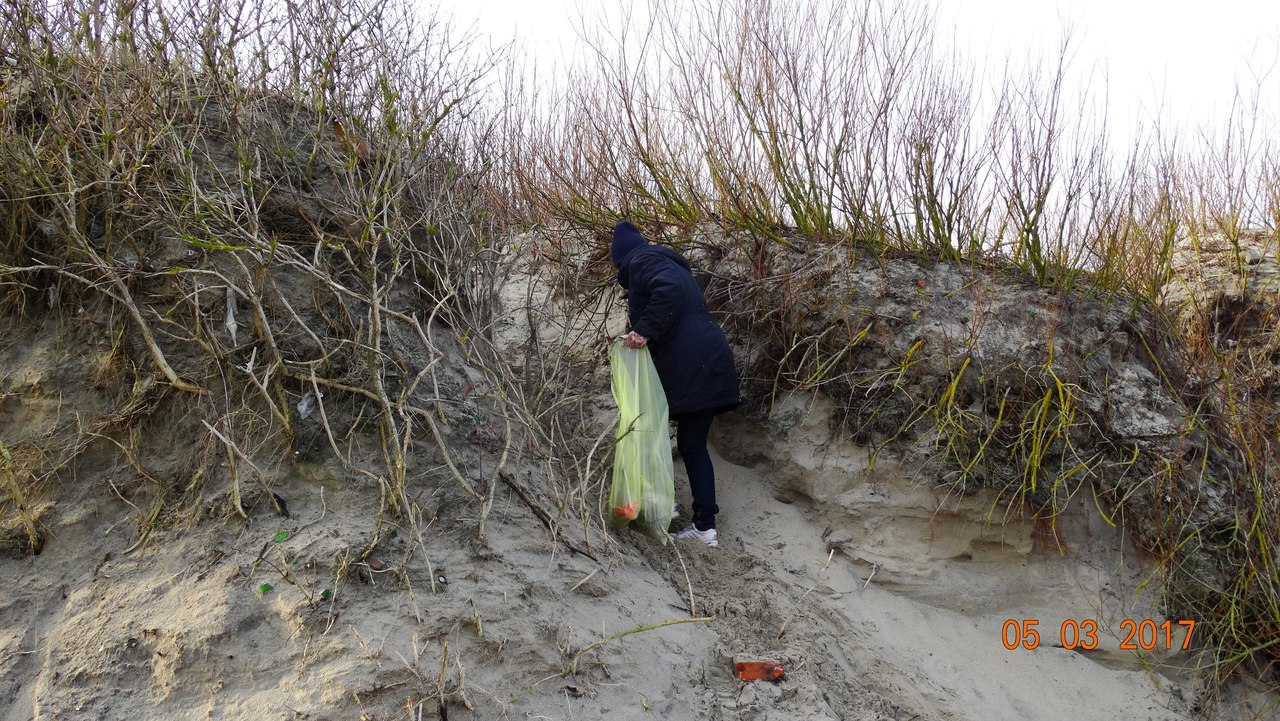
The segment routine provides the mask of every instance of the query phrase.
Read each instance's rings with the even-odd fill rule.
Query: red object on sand
[[[777,662],[763,661],[741,661],[734,664],[735,675],[742,681],[753,681],[762,680],[774,682],[779,682],[786,676],[783,664]]]

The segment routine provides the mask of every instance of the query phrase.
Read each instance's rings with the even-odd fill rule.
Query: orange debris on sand
[[[778,662],[764,661],[739,661],[734,664],[735,675],[742,681],[753,681],[762,680],[776,682],[783,680],[785,673],[783,664]]]

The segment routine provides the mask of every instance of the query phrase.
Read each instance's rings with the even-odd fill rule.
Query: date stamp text
[[[1159,623],[1150,619],[1123,619],[1120,623],[1120,650],[1187,650],[1190,646],[1192,635],[1196,624],[1194,620],[1166,620]],[[1061,623],[1058,630],[1059,645],[1068,650],[1093,650],[1099,646],[1099,625],[1095,619],[1074,619],[1068,618]],[[1006,649],[1013,650],[1020,648],[1034,650],[1041,644],[1043,630],[1038,619],[1010,619],[1004,622],[1001,631],[1002,641]]]

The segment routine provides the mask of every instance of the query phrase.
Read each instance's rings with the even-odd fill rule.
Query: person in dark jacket
[[[734,360],[723,331],[709,315],[703,293],[694,278],[688,260],[670,248],[648,244],[634,224],[623,220],[614,227],[611,248],[612,259],[618,270],[618,282],[627,292],[628,316],[631,328],[623,343],[635,349],[648,346],[669,405],[669,415],[677,423],[677,447],[686,466],[693,498],[692,524],[674,537],[695,539],[711,546],[717,545],[716,518],[719,509],[716,503],[714,469],[706,444],[714,417],[740,405],[739,381]]]

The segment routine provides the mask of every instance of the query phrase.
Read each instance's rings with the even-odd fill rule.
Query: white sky
[[[1019,58],[1038,46],[1052,49],[1066,24],[1075,21],[1076,54],[1071,68],[1082,77],[1093,71],[1096,83],[1105,81],[1116,122],[1130,123],[1135,116],[1150,116],[1153,109],[1165,106],[1171,119],[1190,125],[1223,117],[1229,109],[1238,89],[1245,94],[1257,91],[1257,74],[1269,73],[1262,104],[1274,110],[1280,103],[1280,7],[1280,2],[1253,0],[1059,0],[1053,3],[1024,0],[942,0],[943,25],[954,22],[957,40],[976,57],[1002,57],[1008,52]]]
[[[1257,87],[1256,74],[1269,72],[1261,104],[1274,114],[1280,105],[1280,0],[938,0],[941,35],[951,34],[976,63],[1000,64],[1006,55],[1019,59],[1032,52],[1052,54],[1066,22],[1075,21],[1076,54],[1071,69],[1078,78],[1092,75],[1095,90],[1107,82],[1113,132],[1132,125],[1137,117],[1151,117],[1154,109],[1163,107],[1170,120],[1185,128],[1220,123],[1235,96],[1237,85],[1247,94]],[[621,0],[415,0],[454,17],[457,28],[472,26],[498,43],[511,40],[541,58],[571,55],[578,41],[573,25],[581,4],[589,2],[617,2]],[[908,3],[926,0],[899,0]]]

